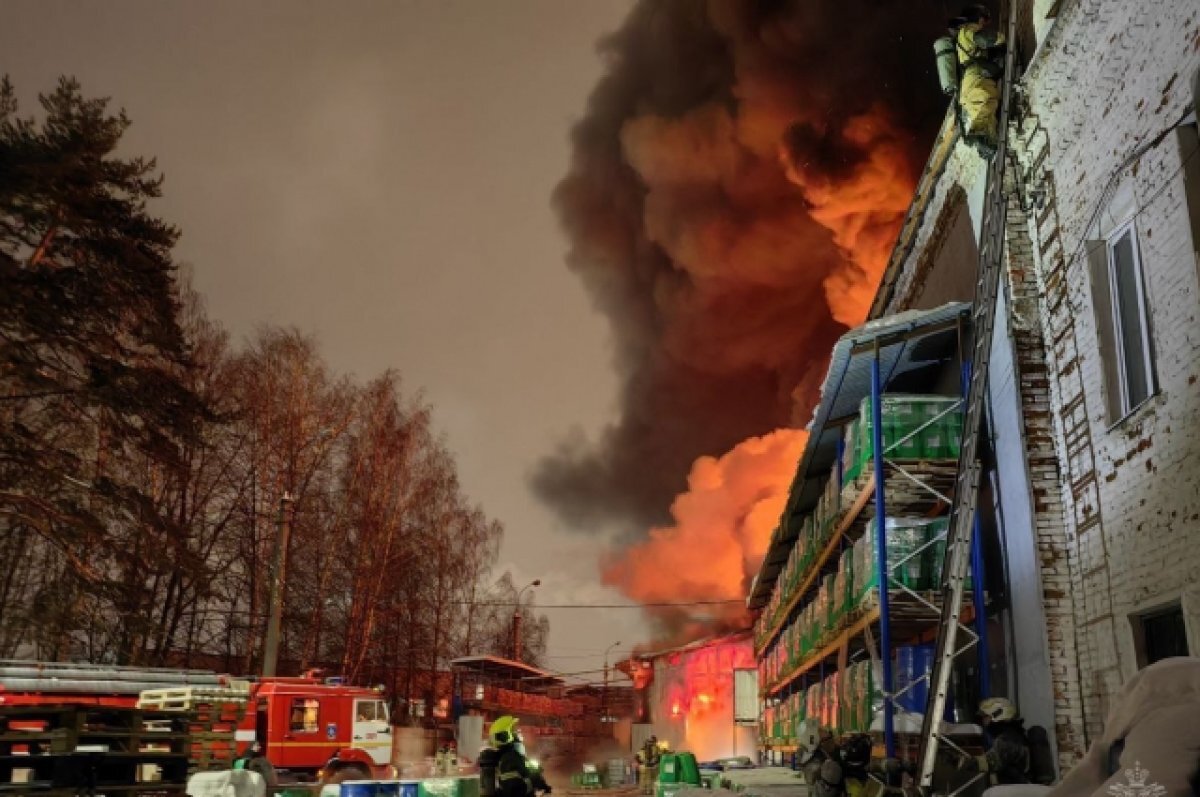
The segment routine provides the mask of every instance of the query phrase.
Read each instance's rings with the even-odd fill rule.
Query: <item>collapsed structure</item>
[[[1195,424],[1200,401],[1200,162],[1194,96],[1200,57],[1200,8],[1183,0],[1130,4],[1099,0],[1016,0],[1015,84],[1003,172],[1003,269],[991,340],[973,568],[962,616],[972,621],[979,640],[955,671],[944,733],[970,735],[974,708],[984,695],[1011,696],[1031,724],[1046,727],[1060,768],[1071,767],[1100,732],[1112,696],[1139,669],[1163,657],[1200,652],[1200,592],[1192,576],[1200,565],[1200,441]],[[763,701],[762,746],[776,758],[794,748],[798,719],[886,736],[890,754],[915,757],[924,705],[921,676],[929,672],[938,631],[944,525],[962,430],[953,425],[963,387],[985,202],[988,162],[960,143],[952,108],[930,157],[866,325],[839,341],[789,500],[748,602],[760,614],[755,639]]]

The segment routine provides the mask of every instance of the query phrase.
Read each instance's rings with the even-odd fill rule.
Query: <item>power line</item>
[[[602,604],[598,603],[556,604],[519,604],[522,609],[540,610],[551,609],[635,609],[658,608],[684,608],[744,604],[744,599],[736,598],[734,599],[702,600],[678,602],[652,602],[628,604]],[[519,605],[514,602],[447,601],[450,603],[460,605],[491,606],[509,608],[515,608]]]

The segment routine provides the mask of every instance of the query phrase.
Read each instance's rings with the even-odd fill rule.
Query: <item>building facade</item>
[[[988,418],[992,481],[983,511],[996,515],[1006,586],[998,623],[1002,643],[992,647],[993,692],[1014,697],[1029,723],[1047,727],[1061,768],[1071,767],[1101,730],[1111,698],[1137,670],[1166,655],[1200,655],[1200,348],[1200,152],[1194,108],[1200,64],[1200,5],[1190,0],[1030,0],[1016,3],[1020,75],[1010,120],[1005,265],[991,357]],[[956,139],[949,121],[934,149],[872,310],[873,319],[972,298],[986,177],[986,162]]]

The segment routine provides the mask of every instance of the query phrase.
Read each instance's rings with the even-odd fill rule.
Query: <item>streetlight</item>
[[[514,612],[512,626],[512,639],[513,661],[521,661],[521,602],[523,593],[530,589],[541,585],[540,579],[536,579],[518,591],[517,595],[516,606]]]
[[[618,641],[613,643],[605,650],[604,657],[604,675],[602,697],[602,708],[601,721],[604,722],[608,721],[608,717],[607,694],[609,678],[609,669],[608,658],[609,654],[613,649],[622,643]]]

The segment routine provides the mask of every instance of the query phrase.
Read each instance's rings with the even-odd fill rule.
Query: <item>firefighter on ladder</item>
[[[957,98],[964,141],[974,146],[982,156],[989,159],[994,156],[998,143],[998,115],[1000,96],[999,80],[1003,75],[1003,57],[1006,44],[1004,35],[990,28],[991,14],[984,5],[975,4],[965,7],[959,17],[951,20],[949,34],[934,43],[939,77],[944,93]]]

